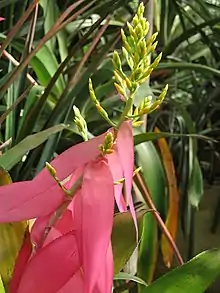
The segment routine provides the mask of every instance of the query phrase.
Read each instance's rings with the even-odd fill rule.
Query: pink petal
[[[78,250],[76,243],[75,237],[72,232],[62,236],[40,250],[37,254],[32,257],[27,266],[23,274],[18,288],[17,293],[37,293],[41,292],[48,293],[55,293],[61,289],[77,271],[80,265],[79,263]]]
[[[38,185],[34,180],[32,181],[20,182],[7,185],[0,187],[0,222],[6,222],[21,221],[25,220],[39,217],[47,215],[57,209],[62,203],[64,199],[64,195],[63,193],[56,183],[52,183],[50,186],[46,186],[49,178],[45,178],[45,184]]]
[[[24,270],[25,270],[25,267],[31,255],[32,251],[32,244],[31,244],[29,231],[27,230],[25,234],[23,243],[17,258],[13,273],[12,279],[10,284],[10,288],[9,292],[12,293],[17,293],[17,289]]]
[[[60,206],[64,199],[64,194],[57,185],[57,184],[51,176],[45,167],[32,181],[20,182],[0,187],[0,222],[5,222],[20,221],[33,218],[41,217],[47,215],[55,210]],[[82,143],[72,147],[60,155],[50,163],[57,169],[57,175],[60,180],[62,180],[66,178],[78,168],[98,156],[100,152],[98,148],[99,144],[103,142],[104,134],[87,142]]]
[[[4,21],[5,19],[6,18],[0,17],[0,21]]]
[[[105,261],[103,269],[101,271],[100,276],[98,280],[94,290],[93,293],[110,293],[112,292],[113,280],[114,273],[113,258],[112,248],[110,242],[108,249],[106,257],[106,261]]]
[[[80,197],[82,204],[82,247],[83,265],[85,285],[85,293],[92,293],[93,290],[102,270],[103,262],[105,262],[107,252],[110,241],[113,222],[114,202],[114,189],[112,176],[108,166],[104,160],[90,163],[86,169],[84,175],[83,183]]]
[[[64,216],[58,222],[55,226],[56,227],[46,238],[45,245],[60,236],[69,232],[73,230],[72,207],[73,203],[71,201],[68,208],[68,209],[65,213],[64,211]],[[41,246],[42,244],[42,238],[45,232],[45,229],[49,226],[50,222],[50,220],[54,217],[54,213],[50,213],[52,214],[46,215],[47,216],[37,218],[32,228],[31,234],[31,238],[32,242],[36,244],[37,246]],[[85,166],[81,167],[79,167],[71,176],[69,180],[66,182],[65,187],[68,189],[70,189],[74,183],[82,174],[84,170]]]
[[[84,165],[90,161],[96,158],[100,153],[98,146],[104,141],[105,134],[103,134],[99,136],[88,141],[78,144],[70,148],[61,154],[53,160],[50,164],[56,169],[57,173],[57,177],[61,180],[63,180],[71,174],[78,168]],[[35,180],[40,183],[45,181],[45,178],[50,177],[47,170],[45,168],[36,176]]]
[[[61,236],[70,232],[74,230],[74,226],[72,214],[70,210],[68,209],[67,209],[59,221],[52,227],[45,240],[44,245],[45,246],[47,245],[54,240]],[[75,234],[75,231],[74,232]]]
[[[137,221],[134,206],[131,192],[133,179],[134,159],[134,145],[133,140],[132,125],[131,121],[127,121],[122,124],[118,132],[117,142],[117,146],[120,159],[122,167],[123,167],[125,180],[125,188],[129,206],[130,208],[131,214],[133,218],[136,230],[138,232]]]
[[[81,270],[79,270],[58,292],[59,293],[68,293],[72,292],[83,293],[84,288],[83,275]]]
[[[43,235],[51,217],[52,217],[53,214],[48,214],[50,215],[45,215],[47,216],[37,218],[34,223],[31,230],[31,240],[33,244],[37,247],[41,246],[41,243]]]
[[[115,182],[123,178],[124,174],[123,175],[123,170],[121,166],[120,161],[118,154],[117,148],[116,146],[116,150],[110,155],[108,155],[108,164],[111,171],[114,182]],[[121,184],[116,184],[118,185],[114,185],[114,190],[116,203],[120,212],[124,212],[127,211],[127,207],[122,193],[122,189],[123,185]]]

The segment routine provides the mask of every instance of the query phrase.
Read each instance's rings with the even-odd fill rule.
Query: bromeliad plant
[[[116,234],[130,233],[135,236],[132,243],[134,249],[140,239],[140,214],[135,212],[132,196],[132,188],[133,176],[137,175],[139,169],[134,171],[134,146],[132,126],[141,126],[143,115],[153,112],[161,104],[166,94],[167,85],[157,99],[153,100],[152,97],[145,97],[139,105],[134,106],[135,95],[141,84],[146,81],[151,73],[160,61],[160,54],[152,64],[148,64],[148,55],[156,49],[156,33],[146,41],[149,25],[144,16],[144,5],[140,4],[136,15],[128,26],[129,34],[122,33],[123,46],[122,51],[129,69],[125,71],[118,53],[114,52],[113,59],[115,87],[124,103],[123,112],[119,119],[110,119],[107,112],[102,106],[96,96],[91,80],[89,80],[90,97],[99,113],[112,126],[108,131],[99,136],[89,140],[86,122],[81,115],[78,108],[74,106],[75,122],[85,142],[72,147],[58,156],[41,171],[33,180],[13,183],[0,187],[0,222],[4,224],[10,222],[26,222],[23,244],[17,258],[12,276],[8,285],[2,275],[3,286],[2,290],[13,293],[40,292],[48,293],[63,292],[105,293],[112,292],[114,273],[119,273],[123,268],[131,253],[120,251],[120,245],[115,245]],[[218,274],[220,254],[217,250],[205,253],[148,286],[139,288],[142,293],[159,292],[184,292],[189,288],[194,292],[202,292]],[[146,286],[143,280],[123,274],[117,274],[116,279],[131,279]],[[124,217],[129,219],[130,224],[119,229],[118,224]],[[114,210],[115,202],[120,212],[114,218]],[[162,222],[160,217],[154,209],[155,218]],[[172,244],[172,239],[167,231],[164,231]],[[193,273],[193,280],[188,275]],[[125,240],[121,236],[120,243]],[[115,257],[120,255],[120,261]]]

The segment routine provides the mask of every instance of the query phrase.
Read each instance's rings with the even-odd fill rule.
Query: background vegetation
[[[69,147],[82,141],[74,122],[73,104],[79,108],[88,125],[90,137],[100,134],[109,127],[96,110],[89,99],[88,78],[92,76],[97,97],[112,119],[116,121],[122,110],[122,103],[116,92],[112,81],[113,69],[111,60],[113,49],[121,50],[121,36],[120,31],[134,15],[139,1],[119,0],[80,0],[76,1],[22,0],[1,0],[0,5],[0,15],[6,19],[0,22],[0,69],[0,135],[2,156],[0,158],[0,166],[10,172],[13,181],[30,180],[44,167],[45,163]],[[151,57],[153,61],[162,50],[163,54],[160,64],[152,74],[150,80],[142,85],[135,97],[136,104],[145,96],[157,96],[165,85],[169,83],[169,90],[165,101],[159,110],[148,116],[143,127],[135,131],[136,157],[136,165],[142,167],[140,174],[134,181],[134,196],[138,213],[143,208],[152,208],[151,199],[166,224],[168,230],[175,240],[178,228],[182,230],[187,249],[183,257],[186,262],[195,255],[194,247],[195,237],[195,216],[204,192],[204,182],[213,183],[219,174],[219,147],[218,143],[220,132],[219,112],[220,108],[219,98],[220,90],[220,1],[208,0],[151,0],[143,1],[146,7],[146,16],[151,26],[149,36],[158,31],[158,47]],[[134,255],[124,270],[129,273],[134,273],[149,284],[158,274],[158,263],[163,259],[165,266],[177,266],[173,261],[173,253],[152,212],[142,217],[142,238],[138,255]],[[117,281],[115,292],[120,292],[128,287],[130,291],[136,286],[134,282]],[[132,240],[127,239],[128,247],[123,247],[123,260],[129,259],[134,248]],[[217,226],[220,204],[212,213],[216,215],[211,225],[214,232]],[[5,184],[5,174],[2,170],[2,184]],[[125,233],[125,239],[129,237],[129,233]]]

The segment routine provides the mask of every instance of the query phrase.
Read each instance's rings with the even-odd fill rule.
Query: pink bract
[[[53,160],[50,164],[57,170],[57,177],[61,180],[69,178],[65,185],[68,189],[82,175],[82,184],[72,199],[67,202],[67,207],[60,218],[55,221],[45,235],[45,231],[56,210],[65,203],[65,196],[46,168],[41,171],[32,181],[14,183],[0,188],[0,222],[7,222],[18,221],[36,218],[29,240],[26,239],[18,257],[11,284],[11,293],[24,293],[29,292],[36,293],[40,291],[46,293],[68,293],[72,287],[79,293],[111,293],[113,278],[113,260],[111,244],[111,235],[113,222],[114,204],[114,198],[121,212],[127,210],[128,203],[137,229],[137,225],[131,193],[134,163],[134,152],[132,128],[131,121],[123,123],[119,130],[113,154],[102,157],[98,147],[104,140],[105,134],[88,141],[72,147]],[[122,185],[114,182],[125,177],[126,201],[122,193]],[[35,250],[31,252],[30,247],[31,242],[36,245]]]

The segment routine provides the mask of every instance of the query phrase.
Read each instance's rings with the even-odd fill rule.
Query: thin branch
[[[28,93],[34,85],[35,84],[31,84],[18,98],[2,115],[0,118],[0,126],[2,123],[6,118],[18,105],[25,97],[26,99],[26,97]]]
[[[138,172],[136,175],[137,182],[139,187],[141,188],[142,194],[145,200],[149,207],[149,208],[153,210],[153,212],[152,212],[159,226],[166,237],[173,250],[177,260],[181,266],[182,264],[183,266],[184,262],[180,253],[176,245],[176,244],[167,228],[160,216],[158,212],[154,212],[156,211],[156,208],[150,196],[146,187],[140,174]]]
[[[20,64],[14,57],[5,50],[3,52],[3,56],[4,56],[9,60],[11,61],[14,66],[19,66]],[[29,80],[31,84],[36,85],[38,85],[37,81],[35,81],[33,77],[28,73],[27,72],[27,76],[26,74],[28,80]]]
[[[0,58],[3,52],[10,43],[11,41],[17,33],[23,24],[24,23],[35,8],[36,5],[38,4],[39,0],[33,0],[26,11],[24,13],[22,16],[14,26],[8,34],[7,37],[2,44],[0,50]]]

